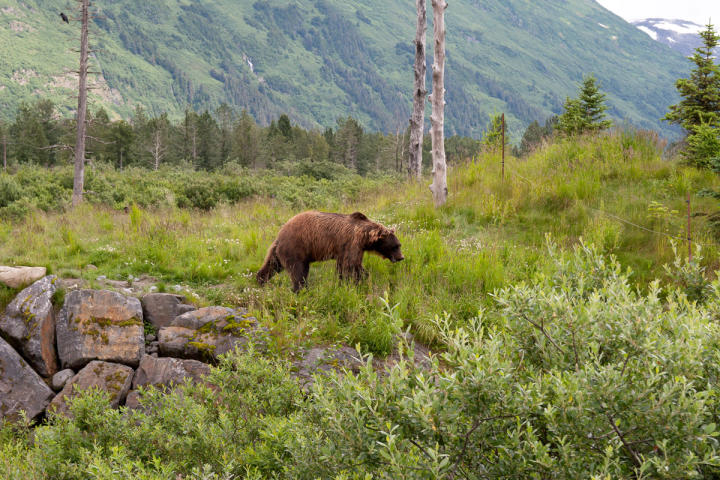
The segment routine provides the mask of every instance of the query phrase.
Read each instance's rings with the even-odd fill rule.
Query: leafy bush
[[[394,369],[383,383],[368,365],[359,375],[321,380],[293,446],[292,476],[296,478],[327,477],[357,471],[371,473],[374,478],[710,478],[720,474],[716,390],[720,330],[710,310],[689,302],[684,294],[672,289],[664,303],[657,283],[644,295],[634,290],[614,259],[603,257],[590,247],[579,247],[568,259],[554,252],[555,268],[528,282],[498,291],[499,315],[477,317],[468,327],[455,329],[445,320],[438,320],[447,350],[426,372],[409,362]],[[712,302],[717,306],[719,284],[715,283]]]
[[[255,195],[278,198],[291,205],[301,207],[317,207],[331,198],[351,197],[364,190],[392,182],[392,177],[367,178],[352,174],[345,167],[328,162],[302,162],[298,165],[290,164],[288,172],[264,171],[250,171],[231,165],[219,173],[198,172],[188,168],[165,168],[155,171],[132,167],[119,172],[109,165],[100,164],[86,172],[85,197],[88,202],[118,209],[134,204],[144,208],[173,207],[211,210],[221,203],[235,204]],[[20,218],[35,208],[45,211],[64,211],[69,204],[73,186],[71,167],[52,168],[21,167],[14,175],[0,175],[0,216]]]
[[[12,177],[2,174],[0,177],[0,208],[6,207],[21,198],[21,194],[20,187]]]

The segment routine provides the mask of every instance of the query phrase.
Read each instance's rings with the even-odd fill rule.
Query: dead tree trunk
[[[158,170],[160,165],[162,161],[165,156],[166,150],[164,139],[164,133],[159,126],[154,131],[151,141],[150,149],[149,150],[153,158],[153,162],[154,170]]]
[[[447,178],[444,142],[444,108],[445,104],[444,97],[445,92],[444,83],[445,41],[445,29],[444,14],[448,5],[445,0],[432,0],[433,15],[434,61],[432,66],[433,84],[431,99],[432,106],[431,123],[432,154],[433,168],[433,182],[430,186],[436,207],[442,206],[447,201]]]
[[[7,141],[6,136],[7,135],[3,134],[3,170],[6,171],[7,169]]]
[[[76,207],[83,199],[84,179],[86,130],[87,92],[88,59],[89,51],[88,42],[89,0],[79,0],[81,4],[81,40],[80,59],[77,118],[77,136],[75,154],[74,182],[73,186],[72,205]]]
[[[411,136],[410,147],[409,172],[411,176],[415,176],[420,182],[422,174],[422,153],[424,120],[426,89],[426,60],[425,51],[427,23],[426,12],[426,4],[425,0],[416,0],[417,14],[417,27],[415,41],[416,52],[415,55],[414,74],[415,80],[413,111],[410,121]]]

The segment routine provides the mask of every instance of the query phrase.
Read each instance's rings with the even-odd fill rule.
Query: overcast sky
[[[704,26],[710,17],[716,26],[720,25],[720,0],[596,0],[604,7],[629,21],[657,17],[662,18],[690,20]]]

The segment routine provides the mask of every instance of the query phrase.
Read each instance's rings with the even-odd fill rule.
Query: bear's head
[[[379,225],[371,231],[369,244],[367,250],[374,252],[389,260],[394,263],[405,259],[401,251],[401,245],[397,237],[396,237],[394,229],[388,229],[380,225]]]

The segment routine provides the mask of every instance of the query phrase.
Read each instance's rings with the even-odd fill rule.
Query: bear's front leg
[[[293,291],[297,293],[300,289],[306,286],[308,273],[309,273],[309,261],[301,262],[299,261],[294,263],[288,267],[288,272],[290,275],[293,285]]]

